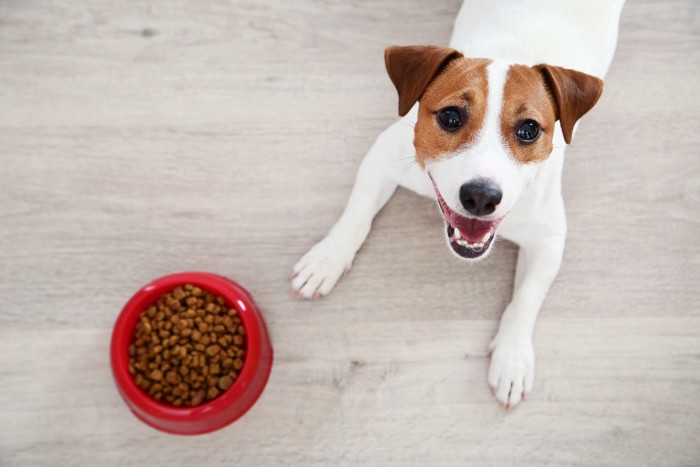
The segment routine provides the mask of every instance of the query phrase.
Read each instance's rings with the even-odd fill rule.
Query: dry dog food
[[[135,340],[128,350],[130,357],[128,369],[137,385],[156,400],[166,402],[176,406],[196,406],[213,399],[232,386],[244,364],[245,354],[245,330],[236,309],[227,305],[223,297],[218,297],[195,286],[189,284],[164,294],[157,302],[141,313],[136,329]]]

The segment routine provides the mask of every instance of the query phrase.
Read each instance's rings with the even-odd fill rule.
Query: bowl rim
[[[241,407],[240,414],[225,422],[199,430],[183,432],[154,424],[148,418],[154,418],[165,421],[167,425],[174,423],[202,422],[223,411],[236,403],[251,385],[261,358],[261,339],[267,338],[264,322],[258,322],[261,316],[249,293],[237,283],[225,277],[205,272],[182,272],[161,277],[152,281],[137,291],[123,307],[115,323],[110,346],[111,364],[115,382],[120,393],[135,414],[144,422],[156,428],[167,432],[181,434],[194,434],[210,432],[232,423],[250,409],[262,392],[262,389],[245,407]],[[157,301],[162,294],[184,284],[192,284],[218,296],[223,296],[228,306],[234,306],[239,312],[246,334],[246,355],[243,366],[232,386],[214,399],[195,407],[178,407],[157,401],[136,385],[132,376],[128,371],[128,346],[132,341],[139,315],[149,306]],[[263,389],[269,377],[270,368],[264,378]]]

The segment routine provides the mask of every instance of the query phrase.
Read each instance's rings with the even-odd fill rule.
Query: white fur
[[[489,347],[492,354],[488,380],[498,400],[505,406],[515,406],[533,387],[535,361],[532,340],[536,317],[561,263],[566,235],[566,222],[561,190],[561,177],[565,144],[558,122],[555,130],[553,151],[547,160],[538,164],[518,164],[501,140],[499,122],[506,71],[509,63],[531,65],[543,63],[571,68],[603,78],[613,57],[616,44],[619,18],[624,0],[499,0],[489,1],[465,0],[457,18],[450,45],[468,56],[495,59],[488,67],[489,93],[485,123],[474,145],[426,165],[427,172],[415,164],[406,170],[406,157],[416,156],[413,144],[413,126],[417,117],[417,105],[400,121],[393,124],[380,135],[361,164],[349,202],[342,216],[324,239],[317,244],[293,267],[292,289],[301,297],[308,298],[329,293],[343,273],[348,269],[370,230],[373,218],[388,200],[399,185],[431,198],[436,197],[428,172],[433,178],[448,206],[456,212],[463,213],[459,199],[459,186],[474,178],[490,178],[501,187],[504,197],[497,210],[489,217],[495,219],[506,215],[498,230],[499,235],[520,245],[512,300],[505,310],[497,333]]]
[[[606,73],[614,54],[617,40],[619,18],[625,0],[465,0],[457,17],[450,42],[450,46],[473,58],[489,58],[527,65],[543,63],[574,69],[602,78]]]

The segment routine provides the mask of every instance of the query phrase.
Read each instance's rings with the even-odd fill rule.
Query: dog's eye
[[[441,127],[447,131],[455,131],[462,126],[462,116],[460,110],[456,107],[447,107],[442,109],[437,112],[437,118],[439,123]]]
[[[532,142],[539,136],[540,132],[540,128],[538,123],[533,120],[526,120],[521,123],[516,132],[516,136],[523,142]]]

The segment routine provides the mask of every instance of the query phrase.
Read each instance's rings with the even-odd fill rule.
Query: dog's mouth
[[[497,228],[504,217],[494,220],[483,220],[476,218],[466,217],[456,213],[449,208],[436,187],[435,188],[440,207],[446,222],[446,233],[448,242],[453,251],[462,258],[469,259],[477,259],[483,257],[490,249],[495,238]]]

